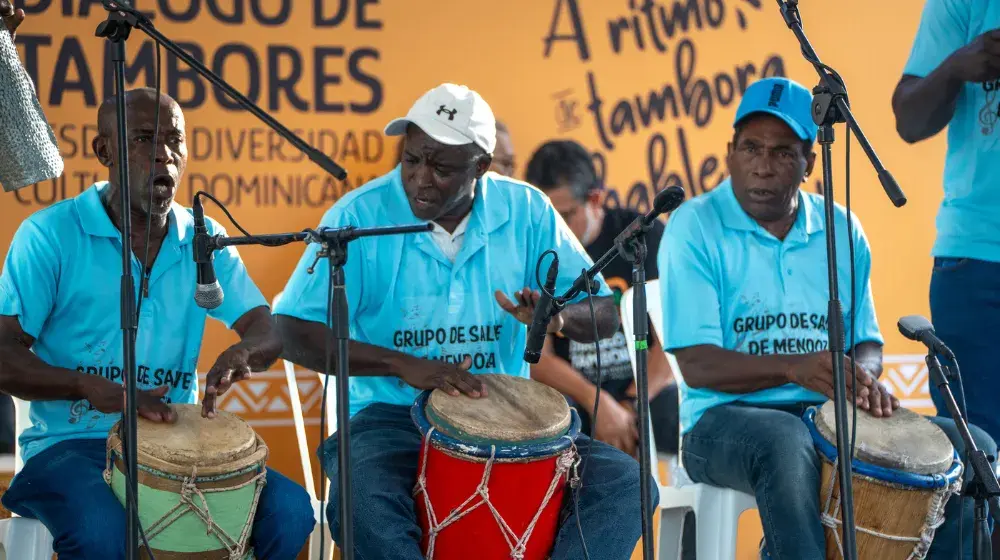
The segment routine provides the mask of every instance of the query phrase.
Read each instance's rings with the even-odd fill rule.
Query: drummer
[[[823,198],[799,188],[814,169],[816,128],[810,112],[812,95],[803,86],[784,78],[768,78],[749,86],[738,108],[727,159],[731,176],[715,189],[685,203],[670,217],[658,255],[664,316],[665,348],[675,354],[683,377],[681,415],[683,462],[691,479],[755,494],[764,530],[766,553],[776,560],[825,560],[824,530],[819,517],[820,462],[808,429],[801,417],[806,408],[833,398],[833,372],[827,347],[827,288]],[[877,418],[891,416],[900,404],[880,382],[883,344],[870,286],[871,252],[860,222],[852,216],[857,308],[854,333],[858,393],[851,394],[852,366],[845,359],[847,397]],[[959,498],[954,498],[947,504],[945,525],[938,530],[929,558],[954,558],[958,544]],[[842,300],[849,311],[851,267],[848,244],[840,241],[837,248]],[[960,451],[964,448],[953,421],[931,417]],[[966,555],[971,549],[974,505],[968,500],[964,510]],[[978,447],[995,456],[996,444],[980,429],[971,427]],[[848,215],[838,204],[835,213],[837,236],[845,239]],[[846,314],[845,327],[850,345],[851,316]]]
[[[423,559],[413,497],[422,438],[408,411],[421,389],[442,389],[454,395],[482,396],[483,386],[474,373],[498,372],[528,378],[529,366],[523,359],[526,333],[538,295],[534,272],[539,258],[548,248],[559,252],[559,272],[555,290],[561,294],[592,261],[544,195],[530,185],[487,171],[497,142],[494,113],[480,95],[463,86],[444,84],[429,91],[414,104],[406,117],[392,121],[385,130],[388,135],[406,135],[402,166],[343,197],[325,214],[321,225],[329,227],[434,223],[434,232],[358,239],[351,244],[345,272],[351,324],[350,369],[351,455],[353,463],[354,504],[366,504],[354,511],[355,547],[360,558]],[[583,559],[578,521],[592,559],[629,559],[641,532],[638,462],[609,445],[595,441],[579,498],[579,519],[565,516],[551,559]],[[314,244],[304,254],[275,310],[289,360],[313,370],[324,372],[328,284],[325,259],[312,275],[307,273],[319,250]],[[593,341],[594,327],[586,301],[569,305],[550,323],[549,330],[579,341]],[[606,283],[599,276],[600,291],[594,299],[597,335],[605,339],[618,330],[619,316]],[[339,535],[337,438],[326,440],[321,456],[332,484],[328,511],[333,535]],[[587,437],[577,442],[585,450]],[[544,275],[551,257],[541,267]]]
[[[32,424],[19,436],[24,465],[3,497],[2,504],[14,514],[40,520],[53,536],[54,552],[62,559],[116,559],[125,558],[126,512],[102,476],[106,463],[106,441],[112,425],[120,419],[124,401],[120,313],[121,243],[115,102],[113,98],[100,106],[93,152],[109,172],[109,182],[99,182],[78,196],[37,212],[23,222],[13,237],[0,278],[0,391],[30,402]],[[132,232],[133,272],[141,299],[136,346],[138,414],[150,422],[172,422],[176,418],[168,403],[194,403],[198,395],[197,368],[206,314],[232,328],[242,339],[221,353],[207,375],[203,415],[216,416],[215,401],[231,384],[269,367],[281,353],[281,344],[264,298],[249,276],[237,251],[232,248],[216,253],[215,271],[226,295],[223,305],[207,313],[193,302],[195,272],[191,244],[194,228],[191,211],[173,202],[188,160],[184,117],[176,101],[147,88],[126,92]],[[316,524],[305,489],[269,468],[250,538],[257,558],[294,560]],[[225,233],[217,223],[208,219],[209,234]],[[153,138],[159,106],[159,137]],[[147,233],[150,239],[148,257],[144,250]]]

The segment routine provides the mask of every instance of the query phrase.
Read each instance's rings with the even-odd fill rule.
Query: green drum
[[[200,405],[174,405],[178,421],[173,424],[153,423],[140,417],[137,425],[138,505],[141,524],[156,560],[249,560],[253,558],[249,537],[262,488],[265,483],[265,467],[269,452],[264,442],[244,420],[221,410],[214,419],[202,418]],[[107,445],[107,468],[103,476],[121,502],[125,502],[125,465],[118,423],[112,428]]]

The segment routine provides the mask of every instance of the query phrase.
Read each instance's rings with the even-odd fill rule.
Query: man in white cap
[[[539,257],[550,248],[560,256],[556,293],[563,293],[592,261],[543,193],[527,184],[488,171],[496,144],[495,117],[485,100],[466,87],[446,83],[425,93],[404,117],[388,123],[385,133],[404,136],[403,160],[394,170],[344,196],[323,216],[322,227],[403,225],[430,221],[433,232],[365,238],[352,242],[345,270],[352,339],[350,343],[350,425],[356,551],[361,558],[424,559],[420,545],[421,532],[413,501],[422,439],[409,411],[421,390],[438,389],[475,398],[485,396],[485,388],[475,373],[500,373],[529,378],[529,366],[523,359],[527,328],[539,295],[535,272]],[[567,506],[551,558],[576,560],[584,557],[577,518],[592,559],[629,559],[640,534],[639,463],[613,447],[594,441],[588,467],[584,469],[578,509]],[[329,263],[322,260],[313,275],[306,272],[316,259],[318,246],[311,245],[302,257],[275,310],[289,360],[316,371],[324,371]],[[599,291],[595,298],[596,330],[586,300],[581,296],[552,320],[549,330],[581,342],[612,336],[620,320],[604,279],[598,276]],[[332,484],[328,511],[332,533],[339,536],[337,436],[324,443],[320,454]],[[581,435],[576,444],[586,458],[587,439]]]

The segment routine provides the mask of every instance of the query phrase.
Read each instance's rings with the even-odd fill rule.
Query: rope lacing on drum
[[[928,514],[921,529],[919,537],[910,537],[886,534],[856,525],[856,530],[861,533],[888,540],[900,542],[916,542],[914,549],[905,560],[923,560],[928,553],[936,531],[945,521],[944,512],[946,503],[952,495],[961,492],[961,475],[957,482],[946,487],[941,491],[935,492],[931,499]],[[833,465],[821,519],[822,524],[831,529],[841,558],[845,558],[839,528],[842,524],[840,517],[841,501],[838,495],[835,501],[833,497],[834,481],[838,472],[838,465],[839,459],[833,461]]]
[[[179,502],[159,519],[146,528],[145,534],[149,542],[190,511],[206,524],[206,534],[213,534],[226,549],[230,560],[242,560],[246,556],[248,543],[253,523],[252,518],[245,523],[238,539],[234,539],[220,526],[214,521],[207,501],[206,494],[234,491],[252,485],[257,486],[249,511],[254,512],[256,510],[263,487],[266,483],[266,469],[261,469],[260,473],[242,483],[233,486],[208,489],[202,489],[197,486],[197,467],[192,467],[190,476],[182,479]],[[107,465],[104,474],[105,481],[110,485],[111,477],[112,454],[109,449],[107,456]],[[194,500],[200,500],[201,508]]]
[[[570,448],[557,458],[555,473],[542,502],[520,539],[489,499],[489,484],[496,453],[496,446],[492,444],[490,457],[486,464],[481,480],[474,493],[458,506],[445,518],[439,522],[428,492],[426,474],[431,438],[435,428],[431,427],[424,437],[424,450],[414,496],[422,495],[428,518],[428,539],[427,560],[433,560],[437,536],[441,531],[485,504],[489,508],[494,518],[500,526],[511,553],[510,559],[523,560],[528,542],[538,521],[558,487],[559,482],[568,471],[573,470],[571,485],[579,485],[579,478],[576,472],[578,457],[573,439],[566,436],[571,442]]]

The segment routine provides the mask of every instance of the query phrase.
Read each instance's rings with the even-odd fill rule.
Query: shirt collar
[[[730,229],[743,231],[762,232],[766,231],[741,207],[735,195],[730,178],[726,178],[716,189],[720,195],[718,208],[724,226]],[[789,234],[789,238],[794,235],[801,236],[803,231],[805,237],[824,230],[823,206],[818,202],[821,198],[804,192],[800,190],[798,194],[799,204],[796,219]]]
[[[106,210],[102,201],[102,196],[110,186],[107,181],[96,183],[85,191],[74,200],[81,224],[86,233],[94,237],[120,238],[121,234],[112,221]],[[192,241],[194,231],[193,215],[177,203],[173,201],[170,211],[167,238],[176,241],[178,245],[188,244]]]

